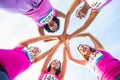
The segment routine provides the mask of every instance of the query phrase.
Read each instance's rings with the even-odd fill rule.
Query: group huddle
[[[72,61],[78,64],[85,66],[89,66],[94,72],[95,73],[98,80],[120,80],[120,61],[112,56],[111,55],[110,53],[105,50],[103,46],[90,32],[86,33],[84,32],[94,20],[102,9],[103,8],[108,5],[113,1],[111,0],[74,0],[68,10],[66,14],[60,11],[53,7],[53,6],[49,0],[0,0],[0,8],[14,14],[21,14],[28,17],[34,21],[38,27],[38,31],[40,35],[40,36],[32,38],[22,41],[16,46],[12,49],[0,49],[0,80],[14,80],[18,75],[22,73],[30,67],[37,62],[38,62],[46,57],[39,75],[38,80],[64,80],[65,75],[68,75],[66,74],[67,62],[67,58]],[[80,54],[84,59],[82,60],[74,58],[70,50],[69,41],[70,40],[74,38],[79,38],[77,37],[84,38],[88,37],[92,43],[93,43],[94,47],[92,47],[86,44],[80,43],[80,44],[77,48],[77,49]],[[67,30],[69,25],[71,17],[71,16],[74,13],[72,12],[76,12],[76,17],[80,20],[84,19],[87,15],[88,17],[82,26],[80,26],[77,30],[70,34],[67,34]],[[31,44],[39,41],[43,41],[45,43],[50,41],[54,41],[55,40],[59,41],[56,44],[48,50],[41,54],[41,50],[37,47],[33,46],[28,46]],[[52,61],[51,60],[53,56],[61,44],[63,44],[63,53],[62,63],[60,60],[56,59]],[[45,34],[44,30],[45,30],[49,33],[54,33],[58,30],[60,26],[65,26],[61,35],[49,35]],[[64,19],[64,25],[60,25],[60,21],[59,17]],[[84,2],[83,6],[80,7],[76,10],[77,7]],[[90,10],[90,14],[88,16],[88,14],[89,9]],[[5,57],[8,56],[10,57]]]

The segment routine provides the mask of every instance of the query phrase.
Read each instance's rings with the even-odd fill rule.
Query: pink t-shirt
[[[36,8],[34,7],[38,7],[36,6],[42,1],[40,0],[0,0],[0,8],[1,8],[10,12],[13,13],[23,14],[31,9]]]
[[[38,80],[60,80],[60,77],[57,75],[53,75],[48,73],[50,72],[46,71],[44,73],[40,75]]]
[[[120,61],[111,56],[109,53],[103,50],[97,50],[95,53],[91,54],[91,55],[88,62],[89,66],[91,66],[94,70],[94,71],[98,78],[98,80],[114,80],[115,77],[120,74]]]
[[[83,0],[88,3],[91,8],[97,10],[102,8],[106,5],[112,1],[113,0]]]
[[[7,0],[0,0],[0,8],[1,8],[10,12],[15,13],[23,14],[33,19],[39,27],[42,27],[53,19],[53,17],[57,16],[56,11],[52,6],[49,0],[9,0],[11,1]],[[31,10],[32,9],[34,10]]]
[[[54,16],[56,16],[56,10],[54,9],[49,1],[50,0],[43,0],[39,7],[34,9],[34,10],[27,12],[23,15],[25,15],[33,19],[39,27],[42,27],[53,19]]]
[[[30,67],[31,63],[26,54],[25,53],[24,51],[23,53],[23,47],[17,47],[11,50],[7,49],[0,49],[0,63],[5,71],[8,75],[10,79],[10,80],[14,80],[14,78],[18,75],[23,72]]]

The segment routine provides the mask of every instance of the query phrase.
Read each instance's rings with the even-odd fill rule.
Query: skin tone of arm
[[[104,49],[104,47],[102,45],[92,34],[88,33],[82,33],[84,34],[80,34],[76,36],[77,38],[77,36],[80,37],[89,37],[93,43],[95,47],[95,49]]]
[[[19,43],[17,46],[22,46],[26,47],[30,44],[37,42],[41,40],[53,39],[57,39],[58,36],[53,36],[47,35],[45,36],[41,36],[33,38],[28,39]]]
[[[58,10],[56,10],[56,12],[58,16],[58,17],[65,18],[66,15],[62,12]]]
[[[92,41],[96,49],[104,49],[102,45],[92,34],[88,33],[82,33],[84,34],[80,34],[75,37],[89,37]],[[88,62],[85,60],[79,60],[72,57],[72,54],[71,54],[69,45],[66,45],[66,51],[67,49],[69,59],[79,64],[84,65]]]
[[[39,28],[38,26],[38,31],[40,35],[45,35],[44,28]],[[51,39],[47,40],[44,40],[44,42],[46,42],[55,40],[57,39]]]
[[[39,57],[35,58],[36,59],[32,62],[35,63],[39,61],[48,55],[49,55],[53,48],[52,46],[52,48],[40,55]]]
[[[49,63],[52,58],[53,54],[54,54],[61,43],[59,41],[51,50],[49,53],[49,54],[45,61],[41,70],[41,74],[42,73],[47,70],[47,67]]]
[[[72,61],[79,64],[84,66],[87,62],[86,60],[81,60],[73,58],[71,53],[70,48],[68,44],[66,44],[66,51],[68,55],[68,58]]]
[[[83,26],[78,29],[73,33],[69,36],[69,40],[70,39],[74,36],[78,34],[88,28],[90,24],[91,24],[98,14],[100,12],[97,10],[92,10],[89,17],[86,21]]]
[[[44,30],[44,28],[42,28],[38,27],[38,31],[40,35],[45,35]]]
[[[74,0],[74,1],[71,6],[66,15],[64,26],[64,29],[63,34],[66,34],[67,29],[69,25],[70,20],[70,16],[71,16],[75,9],[82,1],[80,0]]]
[[[62,67],[60,75],[61,80],[64,80],[64,78],[66,70],[67,62],[67,58],[66,53],[67,55],[65,48],[63,50],[63,58]]]

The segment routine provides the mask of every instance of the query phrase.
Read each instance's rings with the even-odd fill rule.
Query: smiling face
[[[56,70],[60,68],[60,61],[56,60],[54,60],[51,65],[51,68],[57,69]]]
[[[76,17],[80,19],[82,19],[87,15],[82,12],[82,8],[81,7],[77,9],[76,13]]]
[[[32,53],[34,58],[38,57],[38,56],[41,52],[39,48],[37,47],[33,47],[33,46],[29,48]]]
[[[76,17],[80,19],[82,19],[86,17],[88,11],[91,7],[90,8],[89,4],[85,3],[84,6],[81,7],[77,9],[76,13]]]
[[[48,23],[49,30],[50,29],[52,31],[56,31],[58,28],[58,26],[56,22],[52,20]]]
[[[83,55],[90,55],[91,54],[90,47],[86,45],[83,44],[78,47],[78,51]]]

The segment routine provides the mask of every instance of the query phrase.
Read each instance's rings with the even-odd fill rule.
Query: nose
[[[56,65],[60,63],[57,61],[54,62],[55,66]]]
[[[57,26],[55,24],[52,26],[50,26],[50,29],[53,31],[57,30]]]
[[[54,26],[54,30],[57,30],[57,27],[55,23]]]

